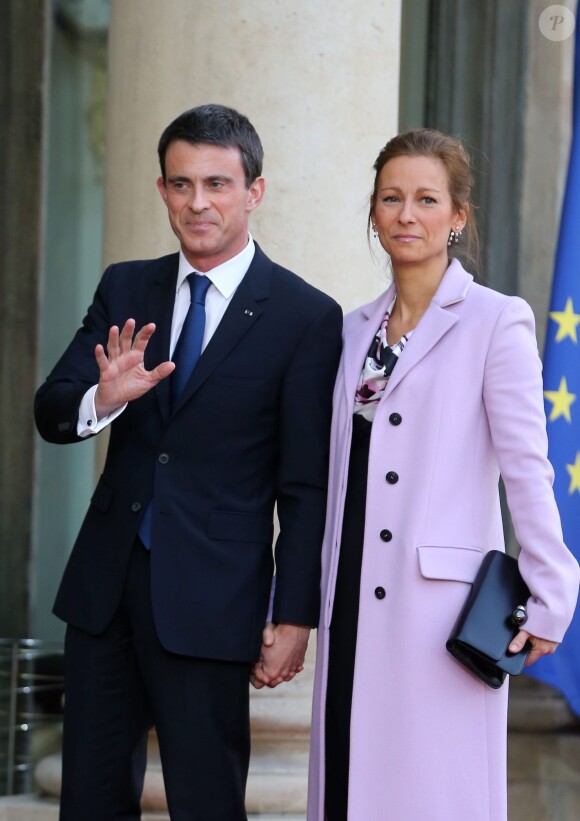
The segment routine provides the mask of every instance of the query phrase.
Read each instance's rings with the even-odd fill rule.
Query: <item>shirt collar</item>
[[[228,299],[238,286],[249,268],[255,253],[255,245],[252,236],[248,233],[248,241],[244,249],[235,256],[205,273],[224,298]],[[181,249],[179,255],[179,264],[176,291],[180,288],[187,276],[195,270],[185,257]]]

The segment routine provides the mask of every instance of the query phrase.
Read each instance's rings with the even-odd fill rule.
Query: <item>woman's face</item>
[[[371,213],[371,219],[383,248],[391,258],[394,270],[406,266],[440,267],[442,272],[447,267],[449,234],[451,229],[463,229],[467,216],[464,210],[457,211],[453,206],[449,192],[446,168],[440,160],[421,156],[401,156],[389,160],[383,167],[378,178],[376,200]]]

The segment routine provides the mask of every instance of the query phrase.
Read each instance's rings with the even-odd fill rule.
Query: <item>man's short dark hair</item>
[[[263,150],[260,138],[248,118],[233,109],[217,104],[206,104],[186,111],[180,115],[166,127],[159,140],[158,151],[162,177],[166,179],[165,157],[168,146],[174,141],[183,140],[193,145],[203,143],[214,145],[225,148],[237,147],[240,151],[242,166],[244,171],[246,187],[250,186],[255,179],[262,174]]]

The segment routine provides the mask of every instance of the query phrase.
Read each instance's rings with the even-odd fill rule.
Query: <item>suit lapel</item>
[[[256,243],[256,251],[250,267],[241,282],[215,332],[200,357],[196,365],[188,383],[184,389],[174,410],[177,411],[200,387],[231,351],[258,321],[265,308],[265,302],[269,295],[272,264]]]
[[[145,365],[148,370],[169,359],[169,354],[171,333],[179,259],[179,254],[172,254],[162,259],[155,275],[153,284],[148,294],[145,317],[147,322],[155,322],[156,329],[147,347],[145,354]],[[157,384],[154,390],[164,419],[168,418],[170,410],[169,389],[169,377]]]

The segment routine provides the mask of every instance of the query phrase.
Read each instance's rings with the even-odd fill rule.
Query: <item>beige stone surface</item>
[[[542,733],[549,731],[573,731],[580,734],[580,719],[573,714],[563,696],[556,689],[530,678],[526,674],[510,680],[510,695],[508,719],[508,726],[511,731],[523,731],[527,732],[536,731]]]
[[[247,0],[234,4],[225,0],[167,0],[113,0],[111,8],[105,195],[105,261],[156,256],[176,248],[155,183],[158,173],[156,145],[161,132],[170,120],[189,107],[212,101],[231,105],[249,116],[259,132],[265,148],[266,199],[252,218],[253,233],[268,254],[335,296],[349,309],[372,298],[384,287],[367,247],[365,231],[367,202],[372,179],[371,168],[378,151],[397,129],[401,0],[343,0],[314,4],[305,0]]]
[[[155,146],[164,127],[183,110],[207,102],[225,103],[247,114],[261,136],[265,151],[266,198],[251,218],[250,229],[267,254],[333,296],[348,310],[375,297],[385,286],[385,280],[374,261],[366,242],[366,212],[372,181],[372,164],[381,147],[397,130],[401,0],[344,0],[313,4],[305,0],[247,0],[234,4],[225,0],[112,0],[109,44],[105,192],[104,261],[160,256],[178,247],[154,182],[159,173]],[[311,653],[306,671],[294,681],[275,690],[251,693],[252,753],[247,796],[248,810],[266,812],[304,812],[306,804],[307,761],[313,660]],[[151,749],[143,799],[147,808],[164,806],[163,782],[155,749]],[[60,779],[54,759],[50,778],[39,771],[39,777]]]
[[[310,643],[304,672],[287,685],[275,689],[251,690],[252,754],[247,789],[246,803],[249,813],[305,813],[306,802],[311,696],[314,661],[314,642]],[[148,763],[142,800],[144,810],[152,812],[164,810],[166,806],[163,778],[156,737],[151,733],[148,748]],[[35,781],[41,792],[50,796],[59,796],[61,780],[61,757],[57,754],[44,758],[35,769]]]
[[[508,766],[510,783],[514,785],[534,782],[548,786],[561,785],[580,793],[580,734],[564,734],[512,733],[509,738],[508,751]]]
[[[510,787],[509,794],[509,821],[578,821],[580,817],[580,790],[558,785],[549,785],[529,782]]]
[[[35,796],[14,796],[0,799],[0,821],[58,821],[58,805],[55,799],[42,799]],[[249,821],[306,821],[305,815],[289,814],[249,814]],[[171,821],[166,813],[149,813],[145,812],[142,817],[142,821]]]

